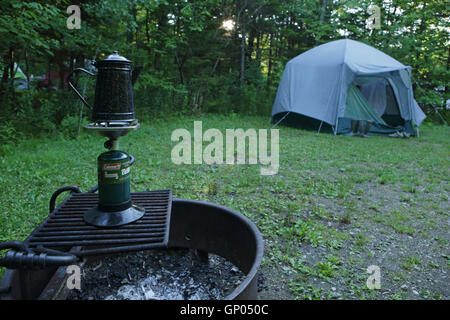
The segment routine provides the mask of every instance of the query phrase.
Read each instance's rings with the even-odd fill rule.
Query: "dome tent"
[[[388,134],[401,130],[414,134],[413,123],[417,128],[426,117],[414,99],[411,81],[411,67],[404,65],[382,52],[368,45],[349,39],[343,39],[330,42],[311,49],[290,60],[286,65],[281,78],[272,111],[272,121],[303,126],[308,126],[317,129],[323,124],[332,129],[334,133],[345,133],[350,131],[350,120],[372,120],[373,124],[369,133]]]

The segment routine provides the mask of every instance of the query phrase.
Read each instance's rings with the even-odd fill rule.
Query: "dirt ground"
[[[339,230],[349,235],[342,248],[334,249],[302,243],[297,246],[298,253],[303,257],[304,268],[296,268],[268,263],[261,268],[262,282],[259,298],[264,299],[387,299],[450,299],[450,277],[449,220],[450,204],[442,194],[443,188],[437,188],[435,192],[427,193],[425,197],[412,197],[410,192],[394,189],[390,186],[373,183],[367,183],[362,186],[364,197],[364,201],[358,200],[356,213],[348,222],[334,217],[344,215],[345,208],[326,198],[316,197],[317,201],[332,210],[334,219],[327,217],[320,219],[331,228]],[[366,271],[369,266],[378,266],[380,273],[380,288],[371,290],[367,286],[367,280],[371,274]],[[330,272],[313,272],[322,261],[329,261]],[[266,238],[266,247],[274,241]],[[416,190],[418,195],[422,190]],[[310,216],[311,220],[318,218]]]

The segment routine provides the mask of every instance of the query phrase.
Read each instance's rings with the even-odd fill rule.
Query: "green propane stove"
[[[131,200],[130,189],[130,168],[134,161],[133,157],[125,152],[118,150],[118,138],[112,138],[105,142],[105,146],[110,150],[101,154],[97,159],[98,167],[98,188],[99,198],[98,205],[87,211],[84,216],[85,222],[92,225],[103,227],[111,227],[123,225],[140,219],[145,213],[144,209],[133,204]]]

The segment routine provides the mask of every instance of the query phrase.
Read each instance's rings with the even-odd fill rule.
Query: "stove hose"
[[[75,264],[78,260],[78,257],[70,253],[39,247],[31,249],[23,242],[13,241],[0,243],[0,250],[11,249],[2,257],[0,257],[0,266],[12,269],[41,269],[51,267],[56,267]]]
[[[66,252],[45,248],[41,246],[31,249],[28,247],[26,243],[17,241],[10,241],[6,242],[0,243],[0,251],[10,249],[2,258],[0,255],[0,266],[12,269],[41,269],[51,267],[55,267],[75,264],[78,260],[77,256]],[[81,193],[80,189],[76,186],[65,186],[55,191],[50,200],[49,210],[51,214],[55,209],[56,198],[62,193],[68,191],[75,193]],[[98,186],[95,186],[87,192],[92,193],[97,192]],[[132,162],[134,162],[134,157],[132,157]]]

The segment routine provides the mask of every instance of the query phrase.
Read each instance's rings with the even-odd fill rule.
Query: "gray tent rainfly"
[[[335,134],[350,132],[350,120],[373,120],[369,134],[387,134],[403,131],[414,135],[413,125],[418,128],[426,117],[414,99],[411,81],[411,67],[402,64],[386,54],[366,44],[348,39],[343,39],[324,44],[307,51],[294,58],[287,63],[281,78],[272,111],[272,119],[274,123],[284,121],[284,123],[317,129],[323,126],[333,130]]]

